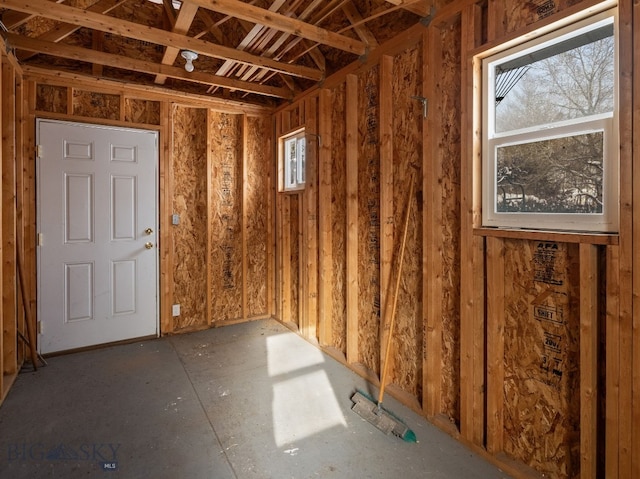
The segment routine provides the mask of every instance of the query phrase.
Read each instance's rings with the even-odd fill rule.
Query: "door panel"
[[[156,168],[158,157],[156,132],[43,120],[39,120],[37,131],[42,153],[38,161],[38,230],[43,241],[38,250],[38,305],[42,331],[39,342],[41,351],[46,353],[157,334],[157,254],[155,232],[157,228],[157,191]]]
[[[66,226],[65,231],[65,244],[82,242],[87,243],[92,242],[92,225],[94,224],[93,213],[93,175],[65,174],[64,180],[64,199],[65,203],[64,208],[65,216],[64,221]]]
[[[113,223],[112,228],[112,241],[125,240],[135,240],[135,219],[136,206],[135,202],[136,184],[135,177],[113,176],[111,180],[112,186],[112,208],[111,215]]]
[[[93,301],[94,291],[94,263],[76,263],[74,264],[64,264],[65,277],[64,282],[65,310],[65,322],[69,322],[93,319],[94,315]]]

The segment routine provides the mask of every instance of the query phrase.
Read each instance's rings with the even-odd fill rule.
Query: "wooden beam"
[[[240,173],[242,178],[241,205],[241,228],[242,272],[242,318],[246,320],[249,316],[248,309],[248,255],[247,234],[249,222],[249,209],[247,204],[249,196],[248,189],[250,180],[248,162],[249,158],[248,151],[248,147],[249,137],[247,115],[242,115],[241,131],[242,145],[242,158],[241,167],[242,171]]]
[[[206,224],[206,282],[205,286],[206,290],[206,323],[211,324],[215,323],[213,315],[213,268],[210,260],[214,246],[213,236],[214,232],[211,215],[212,209],[214,205],[213,198],[218,193],[214,190],[213,181],[213,166],[214,132],[217,125],[213,127],[212,113],[211,109],[207,109],[206,114],[206,212],[207,219]],[[242,316],[244,319],[244,304],[242,307]],[[241,228],[241,235],[244,236],[244,228]]]
[[[390,40],[380,45],[380,47],[371,51],[362,61],[354,62],[341,69],[327,77],[316,87],[310,88],[296,97],[296,102],[308,96],[315,94],[317,89],[321,86],[323,88],[333,88],[344,82],[347,75],[352,74],[358,74],[366,71],[372,67],[379,64],[380,58],[384,55],[397,55],[403,52],[410,46],[422,41],[422,36],[425,31],[424,25],[418,23],[397,35]],[[285,103],[281,106],[276,108],[276,111],[286,108]]]
[[[461,288],[460,292],[461,328],[461,379],[465,392],[465,425],[470,428],[464,434],[477,445],[483,446],[485,429],[492,428],[492,453],[502,449],[502,403],[498,404],[502,399],[502,386],[496,383],[504,373],[495,369],[501,365],[492,363],[494,383],[492,387],[501,389],[495,390],[485,386],[485,338],[491,330],[491,341],[501,341],[500,333],[493,326],[503,328],[504,319],[498,310],[498,318],[485,317],[484,305],[492,296],[485,294],[485,245],[484,238],[473,235],[473,230],[481,225],[481,140],[479,136],[481,121],[481,111],[480,96],[476,90],[479,78],[479,65],[464,53],[461,57],[461,117],[462,131],[466,133],[461,144],[461,203],[460,207],[461,225]],[[473,51],[479,43],[482,30],[482,10],[480,6],[473,4],[463,7],[461,18],[461,42],[463,51]],[[492,407],[491,418],[487,417],[487,425],[484,419],[485,402]],[[492,343],[496,356],[503,355],[503,345]],[[493,288],[498,278],[496,274],[486,282]],[[491,265],[495,274],[495,268],[502,269],[504,265]],[[494,258],[496,244],[492,243]],[[497,321],[492,327],[488,321]],[[504,261],[500,255],[498,261]]]
[[[21,0],[0,0],[0,7],[4,7],[38,15],[55,20],[74,24],[113,34],[166,46],[171,46],[180,49],[191,50],[202,55],[223,59],[232,59],[240,63],[259,66],[271,70],[290,75],[306,78],[317,81],[323,77],[323,73],[318,70],[303,66],[287,64],[202,40],[120,19],[64,5],[59,5],[51,9],[51,2],[44,0],[31,0],[27,5]]]
[[[173,24],[172,32],[180,34],[187,34],[195,16],[199,6],[193,4],[188,1],[183,1],[181,7]],[[161,63],[165,65],[173,65],[174,62],[180,50],[174,47],[166,47]],[[157,75],[155,81],[158,84],[164,84],[167,77],[164,75]]]
[[[0,306],[0,403],[3,401],[10,386],[10,382],[5,377],[5,372],[8,365],[5,358],[5,335],[7,338],[7,342],[11,340],[8,335],[7,327],[8,329],[11,319],[4,315],[4,308]],[[0,272],[3,278],[10,275],[15,276],[15,274],[5,274],[4,262],[3,258],[4,246],[3,235],[4,237],[4,224],[3,226],[4,213],[3,208],[4,200],[0,194]],[[4,84],[4,76],[1,71],[2,62],[0,65],[0,91],[3,92],[0,98],[0,130],[4,135],[4,125],[5,121],[3,111],[2,99],[4,98],[4,93],[6,87]],[[2,178],[0,184],[4,193],[4,157],[5,155],[4,148],[0,147],[0,171],[2,171]],[[4,282],[0,280],[0,298],[4,297]]]
[[[15,79],[16,89],[15,116],[16,120],[15,133],[16,159],[16,262],[19,254],[22,260],[23,272],[22,278],[23,282],[19,287],[17,294],[17,317],[18,321],[17,330],[26,332],[26,322],[31,316],[26,314],[28,310],[30,314],[29,302],[25,303],[21,300],[24,296],[30,302],[30,288],[31,278],[28,272],[24,254],[25,248],[25,227],[29,217],[29,204],[26,193],[30,187],[26,184],[27,174],[27,164],[31,162],[31,157],[26,155],[25,141],[27,124],[26,119],[25,91],[26,87],[21,74],[16,74]],[[27,352],[26,346],[22,341],[18,346],[18,371],[24,362]],[[22,295],[22,287],[26,294]]]
[[[175,24],[177,15],[176,10],[173,4],[173,0],[162,0],[162,2],[163,10],[166,16],[167,21],[172,25]]]
[[[287,39],[291,37],[291,34],[283,32],[266,50],[261,53],[261,55],[272,58],[283,45]],[[325,59],[321,52],[318,49],[314,49],[309,53],[316,65],[321,71],[325,71],[326,67]],[[299,20],[306,20],[313,12],[324,0],[313,0],[298,17]],[[251,67],[242,77],[243,80],[249,80],[254,73],[258,70],[256,67]],[[254,76],[253,80],[261,80],[267,74],[266,70],[261,70]],[[314,21],[313,23],[318,23]]]
[[[293,309],[292,298],[291,252],[292,245],[291,230],[290,226],[291,220],[291,209],[290,205],[291,201],[297,201],[297,195],[283,194],[281,197],[281,222],[279,226],[281,230],[281,258],[282,262],[281,279],[281,311],[282,313],[281,320],[286,323],[292,322],[292,313]]]
[[[49,84],[61,86],[67,86],[71,84],[77,87],[88,88],[94,91],[121,94],[124,90],[128,94],[140,99],[167,101],[177,104],[194,106],[200,108],[207,107],[228,113],[263,114],[271,109],[267,106],[227,99],[172,90],[158,86],[152,86],[102,79],[98,79],[84,75],[37,67],[25,66],[24,70],[25,78],[37,81],[40,84]],[[47,112],[37,112],[42,115]]]
[[[266,28],[262,25],[254,25],[245,36],[241,42],[237,45],[236,49],[245,51],[256,38]],[[227,60],[220,66],[216,72],[219,75],[224,75],[228,73],[235,64],[232,60]],[[284,4],[284,0],[275,0],[267,10],[271,12],[276,12]]]
[[[35,17],[35,15],[21,12],[13,11],[7,11],[3,13],[1,19],[0,19],[5,26],[7,30],[11,30],[16,28],[22,25],[31,19]]]
[[[425,17],[429,15],[431,8],[430,2],[426,0],[386,0],[387,2],[400,7],[406,10],[421,16],[421,17]]]
[[[359,38],[370,48],[374,48],[378,46],[378,42],[372,32],[368,29],[364,23],[359,23],[364,19],[351,0],[341,8],[352,25],[357,25],[354,29]]]
[[[620,362],[618,415],[619,425],[618,452],[618,477],[640,477],[640,441],[638,425],[640,421],[640,396],[640,364],[640,303],[638,299],[640,292],[640,258],[637,243],[640,238],[640,222],[637,218],[640,201],[640,175],[637,166],[638,151],[634,141],[637,136],[634,131],[640,123],[640,84],[638,77],[640,37],[637,33],[637,26],[632,21],[640,19],[640,4],[636,2],[619,2],[618,8],[619,50],[619,139],[620,143],[619,172],[620,183],[619,204],[620,213],[619,280],[619,340]]]
[[[318,309],[319,325],[318,338],[321,346],[333,346],[332,327],[332,311],[333,299],[332,295],[333,275],[333,248],[331,207],[332,203],[332,117],[334,96],[332,91],[327,89],[321,89],[319,96],[319,137],[321,141],[319,155],[318,202],[319,250],[319,294]]]
[[[347,75],[346,80],[346,209],[347,235],[346,253],[347,257],[346,274],[347,281],[346,288],[346,316],[347,326],[346,351],[347,363],[352,364],[359,362],[359,322],[358,299],[358,77],[354,75]]]
[[[101,52],[103,50],[104,36],[103,32],[96,31],[92,31],[92,50]],[[103,65],[96,63],[92,63],[92,75],[97,77],[102,76],[103,70]],[[121,114],[123,113],[121,110]]]
[[[159,152],[160,156],[159,163],[159,223],[160,229],[159,234],[160,260],[162,267],[160,271],[160,332],[162,336],[174,332],[174,325],[172,313],[172,306],[174,294],[174,283],[173,279],[174,261],[173,235],[172,230],[175,226],[171,222],[171,216],[173,212],[174,176],[171,160],[173,156],[171,151],[173,142],[172,137],[171,125],[173,125],[173,109],[168,101],[161,101],[160,106],[160,145]]]
[[[96,51],[74,46],[57,43],[47,42],[10,33],[5,34],[10,42],[22,49],[80,61],[87,61],[97,64],[151,74],[162,74],[169,77],[209,85],[214,85],[236,90],[279,98],[292,98],[292,92],[283,88],[266,86],[196,71],[190,73],[179,67],[164,65],[144,60],[138,60],[118,55]]]
[[[381,56],[379,72],[379,88],[377,100],[379,104],[379,131],[380,139],[379,160],[380,190],[379,207],[380,229],[379,234],[380,274],[379,287],[381,314],[380,339],[380,361],[382,365],[386,355],[386,346],[388,342],[389,326],[384,327],[383,320],[390,318],[391,304],[388,304],[394,294],[388,295],[390,285],[394,247],[394,232],[395,228],[394,207],[394,177],[393,173],[394,165],[394,146],[393,81],[393,70],[394,60],[392,56]],[[389,361],[393,367],[393,360],[390,356]]]
[[[251,22],[295,35],[322,44],[358,55],[366,53],[366,46],[361,42],[345,36],[290,17],[248,4],[238,0],[190,0],[204,8],[230,15]]]
[[[3,24],[7,30],[11,30],[16,28],[22,25],[36,16],[36,15],[15,11],[7,11],[2,14],[1,20]],[[55,0],[56,4],[62,3],[66,0]]]
[[[317,200],[318,194],[317,190],[318,152],[320,141],[317,130],[317,96],[312,96],[305,101],[305,130],[307,150],[305,160],[306,164],[305,187],[303,197],[303,204],[302,215],[305,220],[303,224],[304,241],[302,247],[304,262],[300,267],[304,272],[305,310],[302,333],[306,338],[313,341],[317,341],[318,301],[318,208]]]
[[[504,241],[499,238],[487,238],[487,245],[487,368],[487,431],[486,446],[489,453],[495,455],[503,451],[504,423],[504,344],[505,310],[504,298],[505,286],[505,276]]]
[[[59,42],[81,28],[80,25],[66,23],[62,23],[54,28],[36,37],[40,40],[54,42]],[[105,14],[111,11],[117,7],[125,3],[128,0],[99,0],[97,3],[86,9],[87,11]],[[20,61],[24,61],[32,57],[35,53],[19,53],[17,56]]]
[[[37,297],[36,284],[36,216],[36,162],[32,160],[35,156],[35,123],[36,87],[35,82],[26,80],[22,77],[23,84],[26,84],[23,101],[23,139],[21,144],[23,149],[22,153],[25,159],[24,164],[24,233],[23,237],[24,245],[24,254],[23,258],[25,271],[25,284],[28,294],[32,331],[36,331],[37,314],[35,297]]]
[[[1,214],[2,224],[2,310],[3,324],[1,340],[4,344],[3,353],[3,366],[0,372],[9,375],[17,374],[17,337],[16,308],[17,304],[16,283],[16,169],[15,162],[16,158],[15,129],[16,122],[15,111],[16,101],[15,78],[15,70],[7,58],[3,56],[2,63],[2,87],[1,104],[2,123],[2,210]]]
[[[598,345],[598,250],[596,245],[580,244],[580,256],[580,478],[597,478],[598,442],[598,403],[599,399],[598,382],[598,366],[599,362]]]
[[[424,237],[424,288],[423,292],[426,318],[426,352],[424,378],[424,406],[427,416],[434,417],[442,412],[442,382],[441,373],[442,367],[443,319],[443,302],[442,298],[443,284],[443,245],[442,234],[443,222],[442,163],[439,156],[439,149],[441,126],[441,107],[438,101],[439,84],[437,79],[441,63],[442,46],[440,40],[440,30],[433,28],[423,33],[423,92],[429,100],[429,108],[423,131],[423,172],[424,170],[423,188],[426,206],[423,211],[424,217],[423,231]],[[464,363],[461,351],[460,362],[461,375]]]
[[[269,176],[267,182],[267,189],[268,193],[267,204],[267,272],[267,314],[272,317],[276,315],[275,306],[275,299],[276,291],[275,284],[276,256],[277,247],[276,244],[276,200],[275,196],[277,191],[277,157],[273,156],[276,149],[274,145],[275,138],[272,137],[266,146],[268,161],[272,166],[269,170]],[[265,120],[268,124],[267,131],[274,132],[274,127],[272,119],[274,115],[265,115]]]
[[[485,293],[485,239],[474,235],[473,230],[482,224],[481,210],[482,174],[481,140],[479,136],[481,121],[481,112],[480,97],[476,91],[479,74],[479,65],[474,64],[468,56],[463,54],[461,58],[461,118],[462,130],[470,133],[462,136],[461,145],[462,158],[460,175],[461,179],[461,199],[460,203],[461,227],[460,255],[461,259],[461,292],[460,296],[461,328],[464,332],[465,360],[466,371],[461,373],[461,384],[463,375],[467,378],[468,399],[466,412],[472,414],[465,423],[471,428],[465,434],[477,445],[481,447],[484,441],[485,429],[489,427],[485,422],[485,403],[492,394],[502,398],[502,394],[497,391],[486,392],[485,373],[485,338],[489,330],[489,315],[485,316],[484,304],[492,297]],[[461,41],[463,51],[472,51],[481,43],[482,31],[482,8],[474,3],[462,8],[461,23]],[[502,346],[493,345],[502,353]],[[502,445],[493,443],[494,449]],[[503,407],[494,403],[498,408]]]
[[[388,14],[394,11],[401,9],[403,7],[397,6],[388,9],[369,16],[358,21],[354,22],[338,31],[337,33],[341,34],[349,30],[355,29],[363,25],[372,20]],[[305,50],[300,53],[297,53],[293,59],[289,59],[289,62],[292,62],[312,51],[318,47],[321,43],[317,42],[308,46]],[[299,38],[287,44],[287,46],[276,58],[280,59],[289,51],[293,49],[299,42],[303,41],[303,38]],[[345,6],[351,0],[346,0],[340,5]]]
[[[619,272],[619,247],[606,247],[606,301],[605,362],[606,366],[605,379],[605,390],[606,394],[605,403],[605,477],[619,477],[619,463],[618,459],[620,446],[619,440],[620,422],[619,402],[620,398],[620,369],[621,365],[620,348]]]

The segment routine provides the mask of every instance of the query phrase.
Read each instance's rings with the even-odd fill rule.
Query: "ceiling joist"
[[[430,15],[432,6],[430,4],[427,0],[386,0],[387,2],[400,7],[406,10],[416,14],[422,17],[426,17]]]
[[[366,45],[360,41],[316,26],[297,19],[248,4],[238,0],[189,0],[204,8],[226,14],[257,24],[262,25],[308,39],[312,41],[358,55],[366,54]]]
[[[67,23],[63,23],[39,36],[38,39],[53,42],[58,42],[77,31],[81,26]],[[125,3],[128,0],[98,0],[96,3],[87,9],[88,11],[105,14]],[[18,55],[18,60],[23,61],[28,59],[34,54],[32,53],[25,55]]]
[[[30,0],[27,4],[22,0],[0,0],[0,6],[23,12],[90,28],[96,30],[179,49],[191,50],[199,54],[221,59],[232,59],[239,63],[259,66],[279,73],[306,78],[317,81],[323,78],[323,72],[309,67],[284,63],[224,46],[160,29],[64,5],[58,5],[51,9],[51,2],[44,0]]]
[[[0,33],[15,54],[9,56],[16,67],[42,69],[45,64],[53,76],[56,71],[70,79],[76,71],[84,81],[138,83],[141,88],[173,90],[187,94],[199,90],[212,97],[243,103],[242,98],[266,106],[282,100],[290,100],[295,93],[308,88],[357,59],[363,60],[385,41],[433,13],[432,0],[79,0],[0,0],[0,17],[5,24],[7,35]],[[179,53],[186,50],[196,52],[202,61],[196,62],[194,72],[185,71]]]
[[[198,6],[186,1],[184,1],[173,23],[172,32],[180,34],[186,34],[188,31],[198,10]],[[161,63],[165,65],[172,65],[177,57],[180,51],[178,48],[172,47],[166,47]],[[159,84],[163,84],[167,77],[159,74],[156,78],[155,82]]]
[[[87,49],[79,47],[44,41],[36,39],[31,39],[7,32],[6,37],[9,44],[17,48],[34,52],[56,56],[63,58],[93,63],[111,67],[155,75],[159,74],[178,79],[252,93],[278,98],[288,99],[292,98],[292,92],[284,88],[262,85],[196,71],[189,73],[185,72],[183,68],[160,64]]]

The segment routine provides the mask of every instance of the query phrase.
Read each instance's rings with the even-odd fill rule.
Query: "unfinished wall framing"
[[[3,51],[1,56],[0,101],[0,127],[2,131],[1,165],[2,173],[2,201],[0,211],[0,254],[2,258],[2,280],[0,288],[2,304],[0,311],[0,403],[3,401],[24,363],[28,349],[26,342],[30,337],[27,331],[26,314],[34,312],[34,300],[35,283],[29,275],[23,274],[23,284],[18,279],[19,264],[23,271],[34,266],[25,236],[28,231],[27,225],[32,218],[33,210],[28,200],[30,192],[30,170],[26,167],[24,142],[27,135],[25,116],[25,104],[29,100],[21,70],[14,59],[8,57]]]
[[[310,119],[305,102],[318,97],[319,152],[318,179],[318,335],[301,333],[372,382],[379,383],[386,287],[394,276],[395,245],[406,199],[408,166],[415,161],[420,168],[417,208],[411,220],[416,226],[409,239],[409,261],[398,314],[399,330],[395,332],[391,393],[518,477],[619,477],[629,477],[640,464],[628,455],[632,442],[629,426],[635,385],[630,364],[621,364],[618,349],[631,358],[631,272],[620,264],[631,264],[631,209],[623,208],[620,235],[575,235],[546,232],[493,232],[480,229],[480,162],[477,84],[478,65],[471,60],[485,45],[493,45],[587,9],[601,9],[613,3],[594,1],[484,2],[454,1],[436,11],[428,26],[416,28],[381,46],[377,54],[326,79],[320,91],[312,91],[275,113],[278,135]],[[285,239],[277,252],[283,304],[291,301],[293,264],[310,265],[308,253],[293,248],[296,233],[304,240],[309,233],[306,222],[290,224],[291,201],[308,204],[305,191],[296,195],[278,195],[278,237]],[[622,55],[631,55],[630,9],[628,3],[620,7]],[[630,112],[621,115],[621,139],[630,146]],[[428,117],[422,122],[419,97],[428,99]],[[623,171],[630,163],[630,149],[622,148]],[[621,185],[622,196],[631,204],[629,183]],[[275,317],[288,321],[281,307]],[[301,281],[299,295],[310,294]],[[627,107],[632,104],[630,95],[622,101]]]
[[[3,270],[0,357],[0,401],[5,395],[26,355],[17,338],[24,330],[24,309],[16,288],[16,250],[23,252],[27,297],[36,298],[34,127],[36,117],[153,129],[160,131],[160,218],[161,330],[164,335],[274,316],[377,385],[380,380],[389,288],[397,274],[397,250],[408,200],[413,202],[393,345],[390,393],[516,477],[640,477],[640,442],[636,432],[640,419],[640,256],[636,250],[639,221],[632,204],[640,204],[640,177],[634,169],[633,141],[640,127],[640,63],[639,6],[625,0],[619,3],[620,49],[621,226],[618,235],[580,235],[535,231],[498,231],[481,229],[478,63],[472,57],[489,48],[584,10],[606,8],[612,1],[582,0],[494,1],[460,0],[438,3],[430,21],[416,25],[276,111],[208,102],[206,98],[144,90],[110,81],[82,81],[69,74],[51,75],[35,70],[24,72],[2,52],[2,197],[0,243]],[[277,192],[277,137],[304,126],[309,147],[307,186],[296,193]],[[406,198],[414,164],[416,195]],[[171,304],[181,304],[181,316],[171,316]],[[420,97],[428,100],[428,114],[424,119]],[[173,213],[180,215],[180,225],[170,224]]]
[[[160,167],[160,243],[161,305],[161,333],[165,334],[196,330],[245,320],[269,317],[274,307],[273,273],[274,269],[272,197],[273,182],[272,134],[270,116],[255,113],[227,112],[188,103],[173,103],[170,98],[133,96],[127,92],[99,88],[89,83],[73,86],[38,78],[35,84],[35,116],[75,121],[83,121],[160,130],[162,143]],[[180,304],[180,316],[172,317],[172,304]],[[179,225],[171,225],[172,214],[179,215]]]
[[[623,246],[626,233],[623,222],[619,235],[589,236],[526,232],[510,233],[484,230],[469,231],[463,241],[473,246],[463,252],[467,266],[462,268],[465,298],[481,298],[482,293],[472,277],[479,265],[485,264],[486,310],[484,316],[477,306],[463,309],[463,327],[472,332],[480,319],[486,327],[486,351],[469,341],[463,347],[463,355],[474,361],[486,354],[486,394],[472,389],[480,383],[466,383],[466,394],[463,387],[463,408],[470,412],[481,399],[486,405],[486,450],[494,457],[505,456],[504,463],[519,475],[543,474],[552,477],[618,477],[619,458],[603,455],[604,443],[618,432],[618,425],[605,425],[605,411],[617,392],[603,388],[610,375],[619,375],[618,364],[604,358],[609,356],[611,329],[618,320],[618,280],[610,276],[620,267],[611,251]],[[489,4],[486,14],[487,41],[492,44],[589,8],[602,9],[612,4],[605,2],[542,2],[525,9],[517,2],[503,1]],[[467,181],[463,194],[463,211],[469,211],[466,218],[475,228],[480,226],[479,183]],[[479,138],[473,134],[463,138],[466,154],[466,171],[478,173],[480,167]],[[482,32],[482,14],[470,8],[462,17],[471,32]],[[463,421],[461,433],[478,445],[478,423]],[[462,61],[468,79],[480,77],[469,56]],[[470,52],[477,52],[483,40],[477,35],[465,38]],[[473,132],[479,124],[478,118],[466,114],[465,121]],[[462,98],[469,105],[474,103],[473,91],[469,88]],[[613,313],[617,320],[605,328],[605,319]],[[621,30],[621,43],[628,41]],[[623,152],[620,164],[626,163]]]
[[[279,247],[278,276],[283,293],[276,317],[299,328],[304,336],[319,343],[331,354],[375,382],[379,381],[385,336],[384,320],[385,298],[390,297],[389,288],[396,276],[403,221],[408,203],[407,192],[411,181],[415,182],[416,193],[411,199],[410,225],[401,280],[395,331],[392,338],[394,346],[390,361],[390,389],[420,410],[422,397],[424,333],[422,299],[423,212],[422,205],[422,126],[424,122],[422,104],[414,98],[422,95],[422,72],[416,65],[422,62],[421,30],[417,29],[410,35],[410,41],[394,46],[394,50],[382,64],[375,61],[343,76],[339,76],[317,95],[311,95],[276,113],[276,134],[279,136],[305,125],[308,139],[318,135],[318,142],[310,146],[318,155],[318,164],[308,163],[316,180],[299,193],[278,193],[277,207]],[[318,319],[294,316],[306,308],[293,308],[296,290],[290,291],[301,273],[304,280],[300,292],[303,303],[316,298],[316,292],[307,286],[318,282]],[[299,244],[306,245],[314,234],[319,236],[317,251],[297,248]],[[292,216],[300,204],[305,206],[306,221],[294,221]],[[309,334],[302,329],[310,323],[317,327],[318,335]],[[308,127],[317,125],[318,133]],[[393,108],[388,102],[395,97]]]

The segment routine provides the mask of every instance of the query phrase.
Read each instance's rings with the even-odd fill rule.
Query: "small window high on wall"
[[[279,152],[280,164],[279,168],[280,184],[281,191],[294,191],[304,189],[305,181],[305,170],[306,142],[304,128],[281,137],[279,141]]]
[[[617,72],[616,11],[608,11],[489,56],[482,61],[483,101],[483,226],[598,232],[614,232],[618,231],[619,199],[619,154]]]

